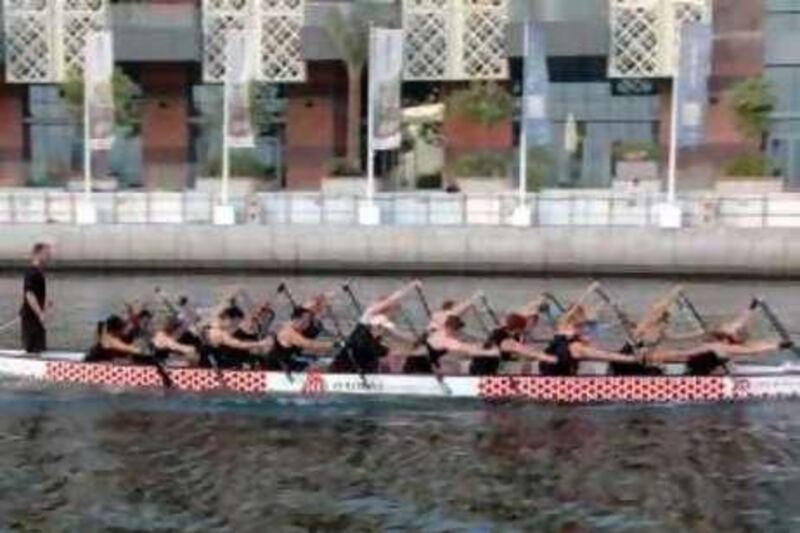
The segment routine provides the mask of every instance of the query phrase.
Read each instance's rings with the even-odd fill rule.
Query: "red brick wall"
[[[140,81],[144,95],[141,120],[143,182],[146,188],[181,189],[186,186],[189,170],[189,112],[188,89],[191,82],[191,70],[189,66],[177,64],[142,64],[140,72]]]
[[[453,162],[461,156],[471,152],[486,151],[498,152],[509,151],[513,148],[513,134],[511,118],[489,126],[479,124],[452,113],[446,113],[443,128],[443,134],[445,150],[445,159],[448,164]],[[451,85],[446,88],[451,92],[464,86]]]
[[[344,156],[346,137],[346,100],[347,78],[345,70],[340,62],[311,62],[308,66],[308,82],[303,84],[293,84],[288,86],[288,107],[286,117],[285,161],[287,169],[286,188],[296,190],[317,190],[332,158]]]
[[[27,92],[25,86],[6,84],[0,81],[0,129],[0,185],[21,185],[25,182],[24,167],[24,102]]]

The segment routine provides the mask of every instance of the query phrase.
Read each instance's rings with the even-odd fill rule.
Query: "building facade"
[[[138,111],[134,126],[117,136],[113,149],[95,160],[96,174],[114,176],[121,184],[149,188],[179,189],[193,186],[197,178],[217,176],[220,164],[220,85],[204,82],[203,6],[199,2],[182,0],[151,0],[143,2],[122,2],[109,5],[116,63],[134,83]],[[610,0],[539,0],[511,2],[506,37],[510,73],[503,85],[517,98],[521,91],[521,23],[528,8],[545,30],[549,79],[548,114],[554,126],[553,151],[557,164],[549,179],[552,185],[607,188],[613,181],[618,148],[626,143],[652,145],[663,160],[668,142],[671,83],[664,79],[615,79],[609,78]],[[800,0],[713,0],[714,48],[705,144],[681,154],[680,175],[686,184],[701,186],[722,172],[725,162],[737,154],[758,148],[739,133],[725,95],[740,80],[764,74],[772,83],[778,97],[766,149],[789,184],[800,184],[800,48],[793,43],[800,26]],[[308,1],[302,33],[305,82],[270,84],[259,90],[258,102],[267,118],[258,127],[258,148],[232,163],[244,173],[277,175],[271,186],[293,189],[317,189],[332,160],[345,154],[348,74],[325,27],[329,11],[348,2]],[[4,71],[0,87],[0,185],[58,185],[82,173],[82,136],[65,103],[63,86],[45,83],[12,83]],[[519,135],[518,118],[509,118],[487,136],[463,121],[443,125],[445,158],[469,151],[493,151],[511,158]],[[405,103],[431,102],[462,85],[443,81],[408,81],[403,88]],[[572,115],[579,135],[578,153],[568,157],[564,148],[565,126]]]

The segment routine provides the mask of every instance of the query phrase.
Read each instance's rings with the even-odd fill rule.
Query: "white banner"
[[[90,32],[86,39],[85,52],[84,79],[86,95],[85,103],[88,107],[86,117],[88,121],[89,135],[89,145],[91,150],[109,150],[113,144],[114,122],[113,79],[114,62],[113,57],[113,46],[111,33],[107,31]]]
[[[255,146],[255,137],[251,117],[251,86],[252,78],[251,59],[248,50],[248,39],[245,31],[232,31],[227,34],[226,53],[225,88],[227,124],[225,130],[227,135],[229,148],[251,148]]]
[[[372,30],[369,72],[370,88],[369,92],[372,109],[372,149],[377,150],[390,150],[399,148],[401,143],[401,81],[403,65],[403,30],[379,29]]]

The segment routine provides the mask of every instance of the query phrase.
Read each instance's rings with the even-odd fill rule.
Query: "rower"
[[[667,330],[670,324],[671,315],[670,310],[676,299],[681,296],[681,287],[675,287],[668,294],[657,301],[646,311],[630,333],[629,338],[620,349],[620,353],[633,355],[639,352],[651,352],[663,341],[668,337]],[[609,363],[609,374],[617,376],[625,376],[644,375],[654,376],[663,375],[663,371],[659,366],[643,361],[636,363],[621,363],[613,362]],[[668,336],[673,340],[683,340],[702,334],[702,330],[689,336],[682,337]]]
[[[414,335],[400,330],[389,317],[400,308],[400,302],[412,292],[421,286],[421,282],[414,281],[388,296],[379,299],[370,304],[362,314],[353,331],[349,336],[343,349],[336,355],[330,368],[331,372],[346,373],[352,372],[367,373],[375,373],[379,371],[381,360],[390,355],[391,350],[384,342],[384,338],[387,334],[407,344],[414,344],[417,340]]]
[[[203,365],[207,363],[208,355],[213,356],[219,368],[241,368],[247,365],[253,365],[257,363],[257,357],[271,346],[273,339],[269,337],[263,340],[249,341],[237,339],[234,335],[244,317],[243,312],[237,307],[229,306],[217,314],[205,332],[207,344],[207,351],[204,358]]]
[[[718,375],[726,372],[725,365],[730,361],[771,354],[780,350],[790,349],[794,346],[794,342],[777,340],[761,341],[750,340],[747,326],[759,304],[758,300],[754,299],[748,308],[735,319],[712,330],[705,341],[696,346],[681,350],[657,350],[648,356],[648,360],[659,364],[670,363],[684,363],[686,367],[685,375],[698,376]]]
[[[323,293],[315,296],[301,306],[311,314],[308,326],[303,333],[306,338],[315,339],[327,331],[321,317],[328,311],[330,304],[327,295]]]
[[[539,363],[540,374],[544,376],[570,376],[577,375],[580,360],[589,360],[624,363],[636,363],[639,359],[633,355],[611,352],[599,348],[592,345],[583,332],[592,322],[588,318],[585,308],[582,304],[570,306],[567,312],[559,318],[554,336],[546,348],[544,353],[555,356],[557,361],[553,363],[543,361]]]
[[[160,362],[166,362],[174,364],[180,361],[185,362],[187,365],[192,366],[199,364],[200,358],[198,351],[194,345],[180,343],[178,339],[184,334],[184,323],[176,317],[169,317],[163,323],[155,332],[151,341],[151,345],[153,349],[153,357]]]
[[[131,361],[135,358],[148,356],[136,345],[124,339],[126,328],[126,321],[117,315],[111,315],[105,321],[98,323],[96,339],[95,343],[89,351],[86,358],[86,362],[97,362],[112,361],[114,362]]]
[[[262,304],[250,310],[246,315],[233,335],[239,340],[252,341],[257,341],[264,338],[267,334],[267,328],[276,314],[273,310],[269,301],[264,301]]]
[[[427,334],[423,341],[422,352],[408,357],[403,368],[403,372],[409,374],[430,374],[439,369],[442,358],[449,356],[456,358],[485,358],[499,359],[501,353],[497,347],[485,347],[481,344],[465,342],[458,337],[459,333],[464,327],[464,322],[459,316],[450,316],[445,319],[443,326],[435,331]]]
[[[460,302],[449,300],[444,301],[440,309],[432,313],[427,329],[428,332],[432,332],[442,328],[447,318],[451,316],[463,317],[466,312],[475,307],[475,302],[482,297],[483,293],[479,291],[467,299]]]
[[[296,372],[303,371],[309,366],[309,362],[298,358],[303,354],[309,353],[319,355],[324,355],[332,351],[335,347],[334,343],[316,340],[306,336],[304,332],[307,331],[313,319],[313,314],[310,310],[303,307],[298,307],[293,310],[290,321],[282,325],[274,337],[274,342],[265,360],[265,369],[270,370],[283,370],[289,372]]]
[[[551,363],[556,363],[557,359],[553,356],[544,353],[540,350],[524,342],[525,334],[529,327],[529,318],[515,312],[505,316],[504,325],[497,328],[492,331],[484,345],[485,348],[497,348],[500,352],[500,357],[476,357],[471,360],[470,375],[494,375],[498,373],[501,363],[518,359],[525,361],[537,361]]]
[[[138,309],[128,304],[125,328],[121,337],[128,343],[134,343],[148,340],[152,334],[151,330],[153,315],[147,308]]]

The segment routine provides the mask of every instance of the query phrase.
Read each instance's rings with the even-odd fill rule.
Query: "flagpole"
[[[375,97],[373,80],[374,74],[374,27],[371,22],[369,26],[368,40],[367,83],[368,87],[367,112],[368,127],[367,138],[367,154],[366,201],[359,208],[359,222],[363,225],[378,225],[380,222],[380,210],[374,202],[375,188],[375,173],[374,160],[375,156],[374,141],[374,117],[373,102]]]
[[[374,128],[374,119],[373,104],[375,95],[373,84],[371,79],[374,75],[372,68],[368,68],[367,78],[368,92],[368,100],[367,104],[368,110],[367,166],[367,188],[366,192],[367,202],[370,207],[374,204],[374,191],[375,187],[374,178],[374,156],[375,156],[373,144]],[[374,48],[374,36],[372,22],[369,26],[368,43],[368,49],[369,59],[368,66],[372,67]]]
[[[229,176],[230,172],[229,163],[229,145],[228,132],[229,110],[228,102],[229,82],[226,74],[222,87],[223,97],[222,124],[222,143],[221,166],[221,182],[220,205],[227,206],[229,202]]]
[[[88,75],[89,65],[85,63],[83,77],[83,102],[84,142],[84,202],[88,205],[91,201],[92,184],[91,183],[91,140],[89,103],[90,99],[89,95],[90,89],[88,81]]]
[[[520,123],[519,156],[519,166],[518,201],[509,221],[512,226],[527,227],[531,225],[531,211],[527,204],[527,182],[528,116],[528,102],[526,85],[532,73],[528,72],[530,68],[530,57],[528,59],[530,34],[530,21],[526,16],[523,32],[522,55],[523,66]]]
[[[527,135],[528,131],[527,120],[527,101],[525,87],[525,76],[523,73],[522,101],[521,106],[519,154],[519,172],[518,199],[519,205],[524,207],[526,203],[527,185]],[[529,22],[527,17],[524,22],[523,39],[523,71],[527,62],[527,56],[529,48]]]
[[[672,80],[671,109],[670,136],[670,145],[668,157],[667,196],[667,204],[674,205],[676,201],[676,185],[677,155],[678,149],[677,145],[678,133],[678,115],[679,99],[678,95],[679,79],[678,68],[676,68]]]

